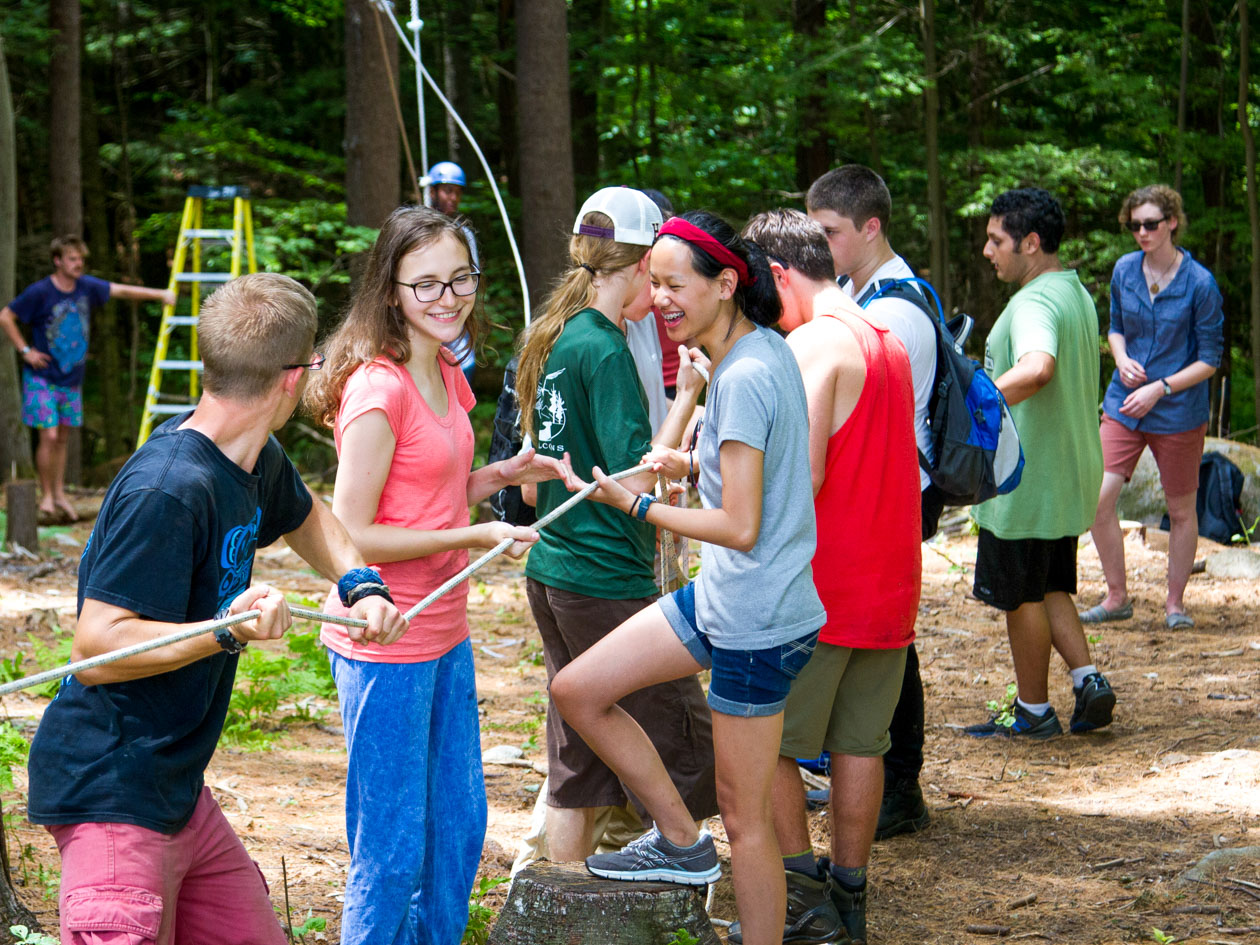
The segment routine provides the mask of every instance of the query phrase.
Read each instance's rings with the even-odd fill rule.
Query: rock
[[[518,747],[507,745],[499,745],[486,749],[482,754],[482,764],[508,764],[521,760],[525,753]]]
[[[1251,847],[1219,849],[1207,854],[1190,869],[1183,873],[1179,879],[1180,883],[1195,883],[1212,882],[1214,872],[1229,869],[1240,864],[1247,864],[1253,866],[1260,864],[1260,846],[1249,846]]]
[[[1260,554],[1245,548],[1240,547],[1223,550],[1209,556],[1206,562],[1206,573],[1213,578],[1230,578],[1255,579],[1260,578]]]
[[[1157,526],[1166,510],[1164,497],[1156,465],[1150,451],[1146,450],[1142,454],[1131,480],[1122,491],[1118,503],[1120,518],[1131,519]],[[1204,452],[1216,451],[1237,465],[1244,475],[1244,484],[1241,499],[1244,520],[1249,525],[1260,512],[1260,447],[1208,436],[1205,443]]]

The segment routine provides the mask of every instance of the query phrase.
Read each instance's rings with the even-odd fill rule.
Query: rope
[[[262,616],[259,610],[251,610],[207,623],[184,628],[174,633],[125,647],[0,685],[0,696],[61,679],[68,676],[241,623]],[[513,539],[505,539],[441,586],[404,614],[408,622],[471,575],[508,549],[513,543]],[[360,619],[328,614],[302,607],[290,606],[290,614],[299,618],[362,628],[368,625]],[[597,484],[591,483],[534,524],[537,531],[542,529],[587,497],[597,488]],[[615,481],[651,470],[651,464],[645,463],[611,475]]]

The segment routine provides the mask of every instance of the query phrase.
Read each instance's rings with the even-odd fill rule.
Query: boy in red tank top
[[[810,455],[818,528],[813,578],[828,615],[816,652],[789,692],[775,786],[774,822],[788,876],[789,904],[783,940],[816,942],[865,939],[866,868],[882,799],[884,754],[889,748],[888,728],[899,697],[919,599],[921,571],[920,485],[913,423],[914,397],[909,360],[903,345],[875,316],[863,311],[835,285],[833,261],[822,226],[796,210],[775,210],[755,216],[742,234],[766,251],[784,312],[781,322],[804,379],[809,409]],[[816,861],[809,837],[804,790],[795,758],[817,756],[826,748],[832,755],[831,857]]]

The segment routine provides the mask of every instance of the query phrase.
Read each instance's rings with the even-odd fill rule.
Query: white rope
[[[259,610],[250,610],[206,623],[184,628],[171,634],[149,640],[0,685],[0,696],[47,683],[81,672],[251,620],[262,615]],[[426,597],[403,616],[408,622],[471,575],[512,546],[514,539],[505,539]],[[310,620],[363,628],[368,624],[360,619],[328,614],[306,608],[290,605],[290,615]],[[587,497],[598,487],[592,482],[534,524],[536,530],[542,529]],[[611,479],[618,480],[649,471],[653,464],[645,463],[612,475]]]

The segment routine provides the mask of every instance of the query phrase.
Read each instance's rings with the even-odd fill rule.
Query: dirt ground
[[[1069,943],[1176,941],[1211,943],[1260,942],[1260,596],[1255,582],[1193,576],[1186,601],[1198,624],[1191,631],[1166,631],[1162,619],[1165,538],[1134,534],[1126,541],[1135,618],[1096,629],[1095,659],[1119,693],[1115,724],[1103,732],[1034,743],[976,741],[959,734],[960,727],[986,717],[985,700],[999,698],[1013,675],[1003,626],[996,612],[969,598],[976,539],[956,534],[925,547],[918,644],[927,694],[927,758],[922,780],[933,823],[919,834],[875,844],[870,867],[869,939],[890,945],[1038,940]],[[334,710],[323,721],[289,725],[270,751],[219,750],[206,776],[232,823],[265,872],[277,909],[285,910],[285,890],[295,925],[309,912],[328,919],[327,931],[306,939],[335,941],[347,862],[342,809],[345,753]],[[489,765],[485,773],[491,814],[481,868],[485,877],[506,876],[537,796],[545,759],[541,723],[546,686],[519,563],[500,560],[474,578],[470,610],[483,712],[483,746],[523,746],[533,767]],[[55,617],[66,630],[74,623],[75,565],[89,526],[79,525],[45,545],[61,558],[0,560],[0,658],[31,649],[27,632],[47,640]],[[24,822],[25,771],[3,801],[17,822],[7,841],[21,896],[47,927],[56,929],[56,852],[45,832]],[[255,576],[290,591],[321,595],[325,585],[283,546],[259,553]],[[1,699],[3,714],[31,734],[47,701],[21,693]],[[1103,592],[1097,557],[1087,538],[1080,551],[1081,601],[1094,604]],[[1214,850],[1252,847],[1194,883],[1181,875]],[[1052,699],[1065,722],[1073,707],[1069,678],[1057,661],[1052,670]],[[715,893],[714,918],[736,919],[728,875]],[[815,814],[814,846],[826,851],[826,818]],[[484,902],[497,910],[507,886],[492,891]],[[1221,549],[1204,540],[1200,558]]]

